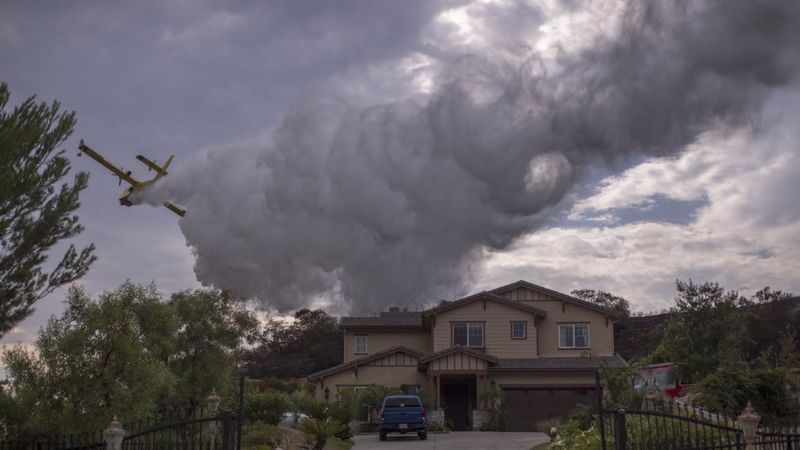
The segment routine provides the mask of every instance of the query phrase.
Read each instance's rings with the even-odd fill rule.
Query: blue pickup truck
[[[421,440],[427,439],[427,414],[419,397],[414,395],[392,395],[384,398],[379,417],[379,434],[381,442],[385,440],[388,432],[398,432],[404,434],[411,432],[416,432]]]

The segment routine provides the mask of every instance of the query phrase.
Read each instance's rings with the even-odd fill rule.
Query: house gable
[[[432,325],[433,351],[437,352],[453,347],[453,325],[460,323],[481,323],[483,331],[483,345],[480,349],[501,358],[531,358],[537,355],[537,325],[547,313],[539,308],[508,300],[490,293],[481,293],[447,304],[426,312]],[[525,339],[512,339],[512,322],[523,323],[526,329]]]
[[[605,307],[565,294],[520,279],[519,281],[494,289],[490,292],[512,301],[520,301],[533,306],[540,302],[557,301],[603,313],[614,319],[619,318],[617,313]]]
[[[602,356],[614,356],[613,341],[614,321],[619,317],[616,313],[604,307],[524,281],[518,281],[493,290],[492,293],[502,296],[512,301],[534,306],[547,312],[547,319],[540,321],[537,326],[538,338],[538,355],[544,357],[577,357],[585,355]],[[561,348],[559,340],[560,326],[568,326],[572,324],[588,324],[589,338],[589,348]]]
[[[420,359],[420,364],[425,365],[429,375],[443,373],[471,373],[484,372],[488,369],[489,365],[497,363],[498,359],[492,355],[462,347],[456,346],[429,355]]]
[[[509,307],[518,309],[525,312],[534,314],[545,318],[547,314],[545,311],[534,306],[510,300],[500,295],[497,295],[491,292],[484,291],[479,293],[465,297],[455,301],[445,303],[435,308],[425,311],[424,316],[427,317],[433,316],[477,302],[482,302],[484,309],[487,302],[493,302],[503,304]]]
[[[382,351],[335,366],[329,368],[315,373],[308,376],[308,379],[312,381],[339,373],[350,369],[354,371],[354,375],[357,379],[357,371],[360,366],[375,367],[417,367],[423,354],[415,350],[400,346],[396,346]]]

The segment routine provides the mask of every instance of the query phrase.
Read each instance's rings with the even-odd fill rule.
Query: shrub
[[[562,420],[557,417],[555,418],[540,420],[535,423],[537,430],[544,433],[548,435],[551,439],[555,437],[557,433],[557,428],[562,424]]]
[[[583,431],[576,422],[570,422],[558,428],[557,434],[550,445],[550,450],[600,450],[602,447],[599,432],[595,426]]]
[[[275,425],[279,424],[284,418],[285,413],[289,410],[289,402],[284,394],[276,391],[268,391],[260,392],[252,388],[245,396],[245,420],[249,422],[264,422],[268,424]]]
[[[329,410],[330,418],[340,424],[344,425],[342,430],[335,434],[336,437],[343,440],[349,439],[353,436],[350,424],[355,421],[355,416],[351,408],[342,404],[333,404]]]
[[[501,388],[496,385],[492,385],[480,395],[480,399],[488,405],[488,417],[486,422],[480,429],[487,431],[505,431],[508,421],[508,414],[505,401],[505,397]]]
[[[770,421],[795,415],[797,411],[791,402],[791,396],[787,388],[787,376],[785,371],[779,368],[771,368],[763,364],[750,370],[743,364],[724,364],[696,385],[694,389],[698,396],[696,400],[697,404],[708,410],[733,416],[739,414],[744,408],[748,401],[752,401],[753,406],[762,416],[763,420]]]
[[[248,450],[258,450],[277,447],[281,444],[282,434],[279,427],[256,422],[244,425],[242,432],[242,448]]]
[[[316,402],[312,395],[306,389],[299,389],[291,392],[287,397],[289,410],[292,414],[293,420],[293,426],[297,426],[300,414],[307,409],[308,409],[309,405]]]
[[[310,418],[304,418],[297,429],[312,436],[314,440],[314,450],[323,450],[327,441],[327,439],[340,433],[345,426],[330,418],[326,419]]]
[[[444,433],[448,432],[448,429],[442,424],[438,422],[434,422],[436,423],[430,423],[427,428],[428,432],[435,433]]]

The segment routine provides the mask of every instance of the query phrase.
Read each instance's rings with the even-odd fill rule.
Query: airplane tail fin
[[[167,173],[167,170],[169,166],[173,160],[174,159],[174,155],[171,155],[164,164],[161,168],[162,173],[165,174]]]

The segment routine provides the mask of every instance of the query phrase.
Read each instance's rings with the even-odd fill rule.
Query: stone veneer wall
[[[428,424],[437,424],[443,427],[445,426],[445,415],[444,410],[438,409],[440,410],[428,410]]]
[[[472,412],[472,431],[479,431],[484,426],[487,421],[489,417],[489,411],[473,409]]]

